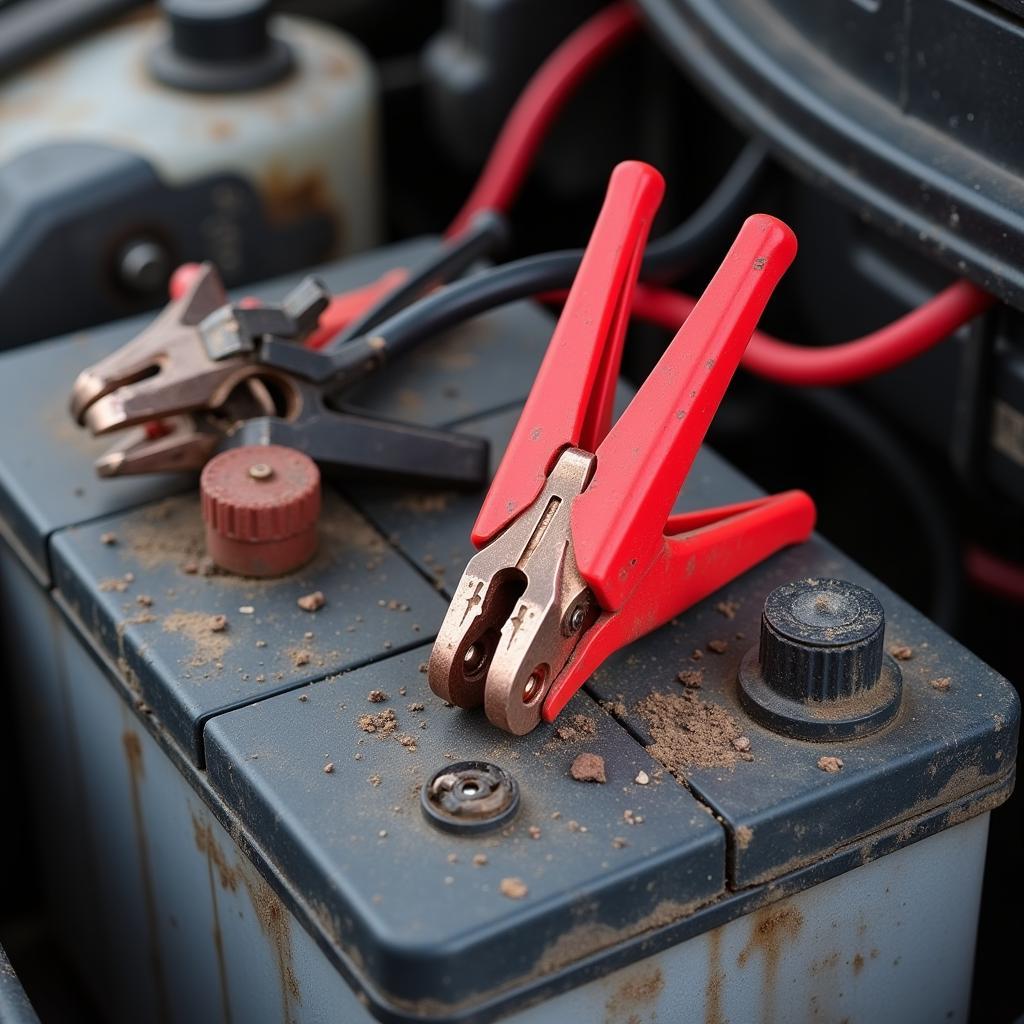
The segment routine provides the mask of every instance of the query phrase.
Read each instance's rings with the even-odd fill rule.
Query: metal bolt
[[[581,604],[574,609],[571,615],[569,622],[570,631],[574,633],[579,631],[583,624],[586,616],[586,610],[585,606]]]
[[[264,481],[269,479],[274,476],[274,471],[273,467],[266,463],[257,463],[250,466],[248,470],[248,475],[253,479],[259,481]]]
[[[120,251],[117,264],[118,277],[123,284],[136,291],[144,293],[150,293],[164,289],[171,271],[169,254],[162,244],[149,239],[139,239],[126,244]]]

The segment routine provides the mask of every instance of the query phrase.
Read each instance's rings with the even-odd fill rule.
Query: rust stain
[[[212,141],[219,142],[233,138],[237,132],[236,126],[229,120],[222,118],[211,120],[207,125],[207,134]]]
[[[254,910],[264,933],[269,940],[276,960],[282,995],[282,1018],[285,1024],[294,1024],[295,1018],[294,1011],[295,1005],[301,1002],[301,995],[292,960],[290,919],[286,909],[272,889],[261,877],[244,874],[243,878]]]
[[[617,985],[606,1001],[605,1014],[605,1024],[610,1024],[639,1022],[641,1018],[637,1012],[653,1006],[664,989],[664,978],[660,965],[642,965],[638,968],[630,969],[624,978]]]
[[[569,964],[646,932],[660,928],[689,916],[697,909],[711,900],[697,900],[686,904],[672,900],[663,900],[649,914],[619,929],[600,922],[581,922],[559,937],[545,949],[527,979],[542,976],[556,971]],[[435,1007],[422,1002],[420,1012],[435,1011]],[[440,1004],[440,1008],[451,1009]]]
[[[222,1017],[225,1024],[232,1024],[232,1016],[224,947],[219,911],[214,871],[216,867],[222,888],[233,890],[237,887],[237,879],[226,863],[219,846],[213,839],[211,826],[201,820],[197,815],[193,814],[192,818],[196,844],[200,852],[206,854],[213,921],[212,934],[217,961],[219,983],[221,992]]]
[[[336,80],[352,77],[353,67],[351,61],[340,53],[329,53],[324,54],[321,64],[322,71],[326,76]]]
[[[262,931],[269,940],[276,963],[282,998],[282,1020],[287,1024],[295,1024],[295,1006],[301,1002],[301,993],[293,965],[290,918],[286,909],[271,887],[256,873],[248,869],[241,859],[231,862],[217,841],[211,824],[193,813],[193,827],[196,847],[208,860],[212,895],[214,877],[224,891],[237,892],[240,882],[244,885]],[[226,975],[216,898],[214,894],[215,944],[217,948],[223,996],[224,1020],[230,1024],[231,1016],[227,993]]]
[[[722,928],[716,928],[708,934],[708,976],[705,991],[705,1009],[704,1024],[726,1024],[723,1012],[722,999],[725,975],[721,960],[721,950]]]
[[[775,1001],[779,967],[785,945],[796,940],[803,925],[803,914],[794,906],[784,903],[762,908],[752,916],[750,937],[737,959],[737,965],[743,969],[755,954],[760,957],[762,966],[763,1021],[768,1024],[776,1020]]]
[[[239,882],[239,874],[238,869],[230,864],[216,840],[213,832],[212,825],[204,821],[197,815],[193,814],[193,824],[196,848],[209,859],[212,866],[217,869],[219,883],[222,889],[233,892],[237,890]]]
[[[324,216],[334,220],[335,212],[326,172],[322,170],[309,170],[299,174],[293,174],[279,164],[272,164],[262,179],[261,191],[268,219],[275,224],[289,224],[314,216]]]
[[[145,776],[141,739],[138,734],[127,728],[122,734],[122,742],[128,767],[133,819],[135,828],[149,942],[149,957],[153,973],[157,1014],[160,1022],[170,1022],[169,1003],[158,937],[159,933],[159,924],[149,851],[148,837],[145,827],[142,804],[141,783]]]
[[[853,958],[852,962],[854,974],[859,975],[863,969],[865,962],[864,957],[858,952]]]

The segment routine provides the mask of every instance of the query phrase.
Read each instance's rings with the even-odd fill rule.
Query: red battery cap
[[[302,452],[281,446],[241,446],[219,454],[206,464],[200,478],[202,513],[205,524],[207,551],[216,564],[227,571],[244,576],[263,577],[279,576],[295,570],[311,559],[317,547],[317,524],[321,502],[320,473],[316,463]]]

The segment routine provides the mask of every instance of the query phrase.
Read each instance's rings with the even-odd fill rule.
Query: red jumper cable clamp
[[[471,540],[480,550],[468,563],[429,658],[429,683],[436,694],[459,707],[484,706],[489,721],[514,734],[526,734],[543,719],[550,722],[598,666],[614,652],[646,634],[783,547],[808,538],[816,511],[809,496],[797,490],[717,509],[670,515],[674,502],[771,293],[796,253],[796,240],[788,226],[765,214],[749,217],[698,303],[618,422],[609,429],[630,308],[646,240],[665,185],[659,173],[645,164],[630,162],[616,167],[594,231],[523,412],[476,521]]]

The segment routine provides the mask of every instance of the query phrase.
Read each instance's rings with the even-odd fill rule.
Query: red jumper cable
[[[552,52],[532,76],[507,117],[474,188],[446,232],[448,237],[459,234],[482,209],[494,209],[505,212],[513,201],[550,126],[578,87],[595,68],[639,27],[639,18],[631,3],[621,2],[606,7],[580,25]]]
[[[626,328],[643,249],[664,187],[662,177],[648,165],[632,162],[617,166],[580,268],[515,431],[475,524],[472,540],[481,549],[467,565],[427,665],[430,685],[443,698],[464,708],[482,704],[491,722],[518,735],[554,718],[596,668],[615,651],[651,631],[783,547],[806,539],[814,525],[814,506],[809,496],[798,490],[718,509],[671,515],[671,509],[765,304],[796,251],[796,240],[787,226],[763,214],[748,219],[701,299],[621,418],[609,429]]]
[[[756,330],[742,359],[743,367],[758,376],[786,385],[814,387],[838,386],[858,382],[885,372],[923,353],[996,303],[994,297],[967,281],[957,281],[920,306],[887,325],[858,339],[823,347],[809,347],[786,342]],[[639,284],[632,307],[635,316],[674,330],[688,317],[696,304],[696,299],[683,293],[655,286]]]

